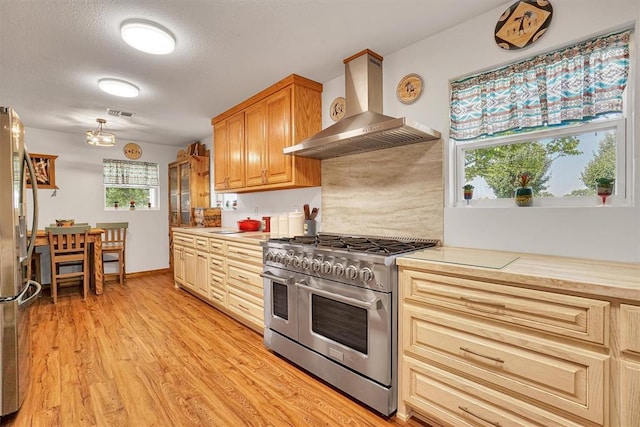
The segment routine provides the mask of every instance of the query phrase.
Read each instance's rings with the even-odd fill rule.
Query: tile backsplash
[[[322,231],[327,232],[368,235],[443,239],[444,229],[444,205],[442,140],[398,147],[332,159],[322,160]]]

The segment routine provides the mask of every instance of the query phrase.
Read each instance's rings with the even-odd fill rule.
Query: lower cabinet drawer
[[[411,352],[428,362],[433,363],[478,379],[526,399],[530,398],[599,424],[604,422],[605,391],[608,387],[609,356],[554,342],[531,335],[489,324],[473,321],[468,318],[432,309],[405,304],[403,324],[407,326],[404,338],[405,352]]]
[[[209,299],[213,302],[219,305],[224,307],[226,305],[225,302],[225,297],[226,293],[222,290],[217,288],[211,287],[210,290],[209,295]]]
[[[445,425],[460,427],[465,426],[484,427],[488,426],[513,427],[531,426],[540,427],[578,427],[583,425],[537,407],[495,390],[481,386],[466,379],[406,356],[403,363],[401,399],[415,412]]]
[[[263,306],[262,302],[253,297],[235,289],[229,287],[228,298],[228,309],[229,309],[239,314],[246,319],[260,328],[264,328],[264,321]]]
[[[251,271],[236,267],[236,266],[230,263],[228,266],[228,271],[227,284],[232,285],[244,291],[261,299],[263,298],[263,281],[259,273],[255,271]]]

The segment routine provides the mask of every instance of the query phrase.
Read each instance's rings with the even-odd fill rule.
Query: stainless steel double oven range
[[[265,321],[264,343],[270,349],[384,415],[390,415],[397,410],[397,297],[398,283],[395,259],[397,255],[438,245],[438,240],[396,239],[385,237],[359,237],[330,234],[313,235],[263,241]]]

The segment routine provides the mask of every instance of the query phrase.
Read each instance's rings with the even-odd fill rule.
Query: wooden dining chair
[[[125,265],[126,234],[128,226],[128,222],[103,222],[96,224],[96,228],[104,229],[102,240],[103,272],[104,279],[117,277],[120,285],[123,286],[126,272]],[[117,263],[118,269],[117,273],[104,274],[104,265],[107,263],[113,263]]]
[[[82,284],[83,295],[83,299],[86,299],[89,285],[88,238],[88,234],[90,226],[79,226],[47,227],[44,229],[48,236],[51,259],[51,292],[54,304],[57,303],[58,286],[62,286],[80,280]],[[80,271],[76,270],[78,266],[82,267]]]

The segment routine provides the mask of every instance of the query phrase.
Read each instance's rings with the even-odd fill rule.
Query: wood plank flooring
[[[85,302],[78,292],[60,296],[57,305],[52,304],[50,296],[45,295],[32,306],[32,368],[30,388],[20,411],[1,420],[1,426],[235,426],[393,426],[404,425],[414,427],[427,425],[412,419],[406,424],[392,417],[386,420],[269,351],[263,345],[261,336],[182,290],[176,289],[168,273],[128,279],[124,287],[110,283],[102,296],[89,295]]]

